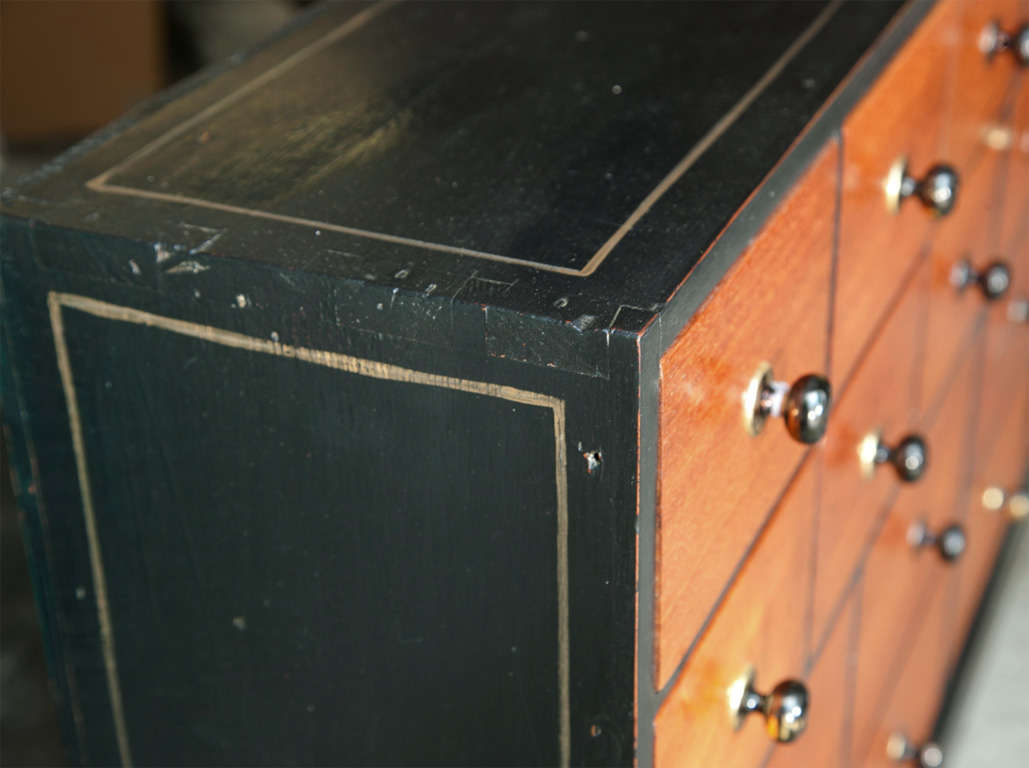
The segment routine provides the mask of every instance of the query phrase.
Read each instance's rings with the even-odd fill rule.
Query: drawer
[[[759,715],[751,714],[735,731],[728,716],[728,689],[748,666],[755,670],[755,687],[763,693],[781,681],[802,676],[807,653],[806,621],[810,592],[811,534],[820,466],[811,458],[790,487],[729,592],[664,701],[655,720],[655,759],[657,768],[759,765],[771,742]]]
[[[892,736],[904,736],[911,744],[922,746],[930,739],[937,714],[941,705],[949,672],[944,637],[951,630],[949,602],[941,591],[927,594],[921,625],[906,636],[896,633],[904,648],[904,665],[896,671],[896,681],[881,710],[867,714],[874,718],[872,723],[861,723],[855,717],[854,755],[853,765],[868,768],[897,768],[901,764],[887,754],[887,746]],[[863,673],[859,661],[857,675],[859,680]],[[869,598],[865,596],[862,604],[867,604]]]
[[[942,394],[943,386],[954,366],[960,363],[958,356],[975,330],[981,314],[1005,316],[1007,302],[1002,296],[997,300],[989,300],[982,286],[977,281],[959,290],[952,280],[956,265],[965,260],[977,275],[986,273],[990,265],[1003,260],[1008,266],[1010,275],[1014,266],[1002,247],[1000,237],[1000,223],[1006,207],[1005,188],[1008,169],[1008,154],[991,151],[982,157],[975,170],[963,184],[961,204],[951,217],[941,223],[930,249],[931,269],[926,334],[925,358],[921,398],[924,409],[932,409]]]
[[[825,454],[825,476],[817,531],[816,578],[813,609],[813,630],[816,640],[821,637],[865,550],[874,527],[898,493],[911,493],[911,486],[902,482],[889,466],[879,466],[869,479],[863,475],[858,449],[871,430],[879,429],[888,443],[895,443],[904,436],[917,430],[919,372],[923,345],[922,327],[927,299],[928,261],[923,261],[852,380],[843,393],[831,418],[825,439],[819,450]]]
[[[1008,315],[1011,301],[1005,301],[997,312],[990,312],[986,322],[986,331],[981,360],[982,376],[982,392],[976,442],[979,450],[989,455],[991,444],[1009,427],[1021,433],[1015,440],[1023,446],[1023,458],[1029,445],[1029,420],[1026,416],[1024,403],[1029,397],[1029,325],[1012,322]],[[1029,241],[1024,252],[1015,255],[1012,297],[1029,297]]]
[[[947,122],[948,60],[957,19],[958,3],[942,2],[936,6],[865,97],[843,123],[843,183],[831,377],[840,384],[848,378],[910,267],[916,262],[934,226],[934,217],[915,200],[905,201],[896,213],[890,213],[884,188],[892,165],[898,157],[907,156],[911,175],[919,176],[935,163],[943,161],[944,128]]]
[[[1006,153],[1009,163],[1005,197],[1006,203],[1001,231],[1001,241],[1006,251],[1022,256],[1022,270],[1029,268],[1029,73],[1022,72],[1018,84],[1019,91],[1015,94],[1010,144]],[[1023,3],[1025,10],[1025,18],[1029,19],[1029,3]]]
[[[658,500],[656,670],[657,688],[663,687],[694,639],[808,447],[791,439],[782,422],[768,423],[762,433],[752,437],[743,426],[743,394],[763,361],[771,364],[776,375],[791,380],[805,374],[824,370],[827,345],[828,304],[838,147],[829,144],[792,193],[661,360]]]
[[[796,768],[800,766],[835,766],[847,764],[846,751],[849,745],[849,721],[855,666],[853,642],[860,606],[857,589],[845,606],[815,664],[810,676],[810,709],[806,732],[794,742],[774,749],[766,768]]]
[[[855,690],[854,719],[856,724],[855,744],[861,744],[871,735],[861,727],[870,728],[883,705],[909,647],[905,641],[923,619],[929,596],[950,589],[956,581],[954,576],[964,557],[980,546],[963,526],[973,452],[967,438],[975,412],[974,404],[976,368],[971,357],[963,364],[949,384],[943,407],[927,433],[932,464],[924,479],[899,499],[886,519],[863,568],[863,595],[858,652],[858,675]],[[910,538],[913,527],[921,523],[935,535],[951,525],[962,525],[967,547],[957,560],[945,560],[935,545],[913,546]],[[950,636],[956,635],[956,627],[950,628]]]
[[[1007,505],[998,510],[987,504],[988,498],[983,496],[988,488],[997,488],[1009,494],[1023,487],[1029,464],[1029,444],[1026,439],[1029,416],[1029,396],[1013,404],[1014,411],[996,439],[989,445],[977,446],[977,468],[968,501],[968,510],[965,524],[968,531],[969,547],[959,564],[956,619],[956,636],[951,648],[952,662],[961,649],[964,638],[970,628],[984,588],[992,572],[999,546],[1011,519]]]
[[[957,164],[963,167],[976,163],[984,148],[984,138],[1000,112],[1011,107],[1023,82],[1014,56],[1009,51],[992,57],[984,54],[981,47],[987,25],[998,21],[1000,28],[1011,33],[1029,20],[1029,8],[1023,0],[959,0],[954,4],[960,7],[954,62],[956,70],[947,150]]]

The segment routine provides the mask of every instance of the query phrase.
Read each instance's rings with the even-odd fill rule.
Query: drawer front
[[[814,666],[809,683],[811,707],[806,732],[794,742],[773,749],[767,768],[796,768],[800,766],[824,767],[846,765],[849,742],[849,719],[855,668],[853,641],[860,607],[859,596],[856,590],[845,606]]]
[[[1029,266],[1029,181],[1029,127],[1029,72],[1022,72],[1017,77],[1017,89],[1013,96],[1013,106],[1011,120],[1012,129],[1006,154],[1009,164],[1006,180],[1005,197],[1006,201],[1000,239],[1006,251],[1022,256],[1023,270]],[[1029,22],[1029,2],[1024,2],[1025,12],[1022,18]]]
[[[925,409],[932,409],[942,395],[950,373],[961,362],[958,355],[975,331],[981,315],[1005,315],[1007,302],[1003,300],[990,301],[977,282],[960,289],[954,283],[955,269],[960,262],[967,262],[976,274],[985,273],[994,262],[1003,261],[1012,267],[1010,256],[1005,256],[999,237],[1001,218],[1006,207],[1004,189],[1008,168],[1006,155],[991,151],[982,157],[974,172],[963,182],[961,203],[952,216],[942,222],[930,248],[931,269],[921,401]]]
[[[755,669],[755,687],[764,694],[781,680],[802,677],[807,650],[806,617],[810,593],[810,534],[814,521],[819,465],[809,460],[785,495],[717,613],[687,661],[655,719],[655,756],[657,768],[757,766],[772,743],[758,714],[748,716],[737,731],[731,725],[728,709],[728,689],[747,667]]]
[[[892,165],[902,156],[907,156],[911,175],[918,177],[935,163],[948,159],[940,156],[944,143],[943,128],[947,122],[948,62],[957,18],[958,2],[939,2],[843,125],[843,190],[831,377],[841,383],[849,376],[867,342],[898,289],[907,270],[915,263],[934,226],[933,216],[915,199],[904,201],[895,214],[888,208],[885,186]]]
[[[985,55],[980,47],[984,32],[991,22],[998,22],[1001,29],[1011,33],[1026,22],[1029,15],[1029,4],[1022,0],[952,0],[953,5],[960,6],[953,63],[956,71],[952,100],[955,106],[950,112],[948,151],[955,163],[965,166],[976,163],[984,148],[984,140],[1005,106],[1010,107],[1021,84],[1019,69],[1014,56],[1009,53],[992,56]]]
[[[976,470],[968,502],[966,524],[969,541],[968,550],[959,564],[959,574],[957,585],[956,635],[951,647],[951,661],[960,652],[964,638],[970,628],[983,591],[992,572],[999,546],[1011,520],[1009,508],[1006,504],[999,509],[987,504],[988,498],[983,496],[989,488],[998,488],[1009,495],[1023,487],[1029,465],[1029,392],[1013,403],[1010,416],[999,434],[986,445],[976,444]]]
[[[941,412],[926,433],[932,462],[924,479],[899,498],[886,519],[863,568],[863,604],[858,651],[858,674],[855,691],[855,750],[860,750],[870,737],[876,713],[881,711],[909,647],[904,639],[913,634],[924,619],[926,606],[933,594],[948,590],[954,583],[954,575],[963,558],[981,545],[969,536],[963,522],[970,481],[973,452],[968,440],[974,409],[968,405],[974,402],[976,369],[970,358],[950,382]],[[936,546],[929,543],[916,547],[911,542],[912,529],[921,523],[935,536],[951,525],[962,525],[968,547],[957,560],[944,560]],[[957,627],[950,627],[948,636],[956,636]],[[939,641],[944,643],[946,636],[940,634]]]
[[[825,454],[825,474],[817,533],[816,576],[813,611],[813,630],[815,639],[821,638],[866,548],[875,524],[897,494],[911,493],[911,485],[901,483],[890,466],[879,466],[869,479],[863,475],[858,452],[863,440],[873,430],[880,429],[885,442],[895,443],[905,435],[917,432],[919,366],[923,347],[922,325],[927,299],[928,262],[924,262],[908,285],[902,298],[889,314],[885,325],[840,399],[831,418],[821,451]]]
[[[951,612],[947,597],[941,590],[927,594],[923,610],[923,619],[919,628],[904,636],[897,634],[902,640],[904,654],[903,665],[897,671],[896,681],[881,710],[869,714],[875,719],[868,725],[855,721],[854,749],[856,756],[851,765],[869,768],[897,768],[901,764],[887,754],[887,745],[892,735],[903,736],[913,744],[922,745],[929,739],[942,700],[949,671],[947,664],[945,633],[952,631]],[[860,679],[862,672],[859,662],[856,676]],[[868,734],[859,741],[857,732]],[[862,602],[867,605],[869,598],[865,595]]]
[[[806,447],[789,437],[782,422],[769,422],[760,435],[750,436],[743,423],[743,395],[761,362],[769,362],[777,376],[789,380],[824,369],[827,343],[828,303],[838,148],[832,143],[818,157],[806,175],[662,359],[658,497],[656,675],[658,688],[665,684],[731,578],[732,573],[804,455]]]

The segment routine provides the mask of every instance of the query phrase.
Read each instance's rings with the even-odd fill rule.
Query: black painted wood
[[[871,58],[811,129],[805,127],[893,17],[898,3],[753,2],[668,4],[346,4],[320,8],[275,40],[157,98],[2,195],[0,266],[5,418],[49,653],[71,757],[84,764],[622,764],[651,762],[649,726],[634,744],[634,710],[648,724],[657,704],[649,684],[656,360],[697,295],[708,291],[770,209],[768,177],[788,186],[820,142],[896,45]],[[649,195],[654,202],[602,259],[596,255]],[[665,189],[659,185],[693,151],[692,165]],[[700,260],[736,213],[714,259]],[[637,620],[637,533],[642,584]]]

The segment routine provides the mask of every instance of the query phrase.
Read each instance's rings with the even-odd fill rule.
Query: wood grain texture
[[[788,491],[728,595],[664,703],[655,721],[656,768],[756,766],[770,744],[761,716],[751,714],[738,732],[733,730],[728,717],[727,689],[749,664],[756,670],[756,688],[763,693],[785,678],[803,676],[805,657],[805,623],[810,586],[810,532],[816,501],[819,468],[815,462],[808,462]]]
[[[876,523],[897,494],[911,493],[911,487],[901,483],[890,465],[879,466],[870,480],[862,476],[858,454],[859,443],[871,430],[880,429],[889,444],[918,429],[918,379],[923,345],[922,326],[927,298],[928,262],[924,261],[912,277],[899,303],[888,316],[885,324],[834,411],[824,442],[818,449],[825,454],[826,470],[817,535],[816,581],[813,612],[813,637],[822,637],[847,585],[851,580]],[[930,444],[930,474],[933,448]]]
[[[1018,373],[1018,358],[1011,358],[1008,378],[1019,380],[1022,391],[1007,403],[1008,416],[996,434],[980,434],[974,446],[976,467],[970,492],[967,496],[967,515],[964,521],[968,532],[969,547],[959,565],[959,578],[957,583],[954,640],[950,650],[952,662],[961,651],[962,641],[970,627],[980,598],[991,573],[999,546],[1011,520],[1005,511],[991,511],[982,506],[982,493],[988,486],[997,486],[1009,492],[1021,486],[1029,467],[1029,394],[1026,390],[1027,372]],[[980,408],[989,409],[995,405],[994,382],[984,382]],[[1025,366],[1027,358],[1021,358]]]
[[[987,132],[996,124],[998,113],[1009,97],[1014,80],[1018,77],[1019,68],[1010,52],[987,58],[979,48],[981,33],[990,21],[998,21],[1002,29],[1010,33],[1026,22],[1029,6],[1024,0],[957,0],[949,4],[957,7],[958,17],[952,55],[950,61],[954,72],[953,89],[948,98],[952,107],[946,129],[948,154],[959,167],[968,167],[982,153]]]
[[[923,619],[920,628],[905,636],[895,635],[896,639],[907,655],[889,700],[883,704],[884,709],[869,713],[872,720],[866,723],[855,721],[855,734],[860,731],[869,735],[860,741],[855,737],[855,754],[860,756],[851,764],[868,768],[898,768],[898,763],[887,757],[885,744],[893,732],[903,733],[915,743],[922,744],[930,737],[933,723],[941,702],[947,675],[945,632],[950,630],[948,616],[948,600],[941,591],[927,593],[923,609]],[[859,680],[863,672],[859,663],[857,673]]]
[[[924,619],[929,597],[953,584],[954,564],[945,563],[934,548],[913,548],[907,539],[910,526],[922,521],[934,532],[962,518],[969,479],[972,451],[967,439],[973,409],[967,407],[974,399],[975,368],[970,358],[951,382],[940,417],[926,433],[932,464],[930,473],[903,494],[887,517],[864,566],[862,613],[858,646],[858,673],[855,691],[854,718],[855,762],[859,763],[876,723],[876,713],[882,711],[903,661],[910,649],[904,639],[912,634]]]
[[[905,201],[896,215],[887,211],[883,183],[893,162],[902,155],[908,156],[910,174],[918,177],[939,160],[947,114],[948,57],[956,21],[956,3],[944,2],[937,5],[873,88],[844,122],[844,167],[838,278],[831,375],[838,383],[847,380],[858,360],[859,354],[896,291],[899,278],[916,259],[935,222],[916,200]]]
[[[986,151],[973,173],[964,180],[960,204],[951,217],[941,222],[930,249],[931,270],[926,321],[926,339],[921,401],[922,408],[927,409],[934,405],[948,381],[948,377],[976,326],[976,318],[982,313],[1005,314],[1005,302],[986,302],[978,286],[972,285],[959,292],[951,282],[951,272],[958,260],[967,259],[975,269],[983,269],[1000,255],[1000,232],[1001,216],[1004,210],[1004,186],[1006,178],[1005,156],[992,151]]]
[[[798,740],[787,745],[777,745],[773,750],[766,768],[795,768],[799,766],[833,766],[846,765],[850,741],[850,721],[855,663],[853,643],[854,631],[860,608],[859,596],[856,590],[846,604],[810,676],[809,688],[811,707],[807,729]]]
[[[829,144],[799,184],[662,359],[659,452],[657,570],[656,685],[662,688],[693,640],[806,449],[787,434],[781,420],[770,421],[762,434],[752,438],[743,426],[742,395],[762,360],[771,363],[777,376],[789,380],[824,369],[838,147]]]

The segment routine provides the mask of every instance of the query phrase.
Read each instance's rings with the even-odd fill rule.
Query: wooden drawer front
[[[983,157],[973,173],[963,183],[961,204],[949,218],[941,222],[930,249],[931,267],[926,334],[925,362],[922,377],[922,403],[924,408],[931,409],[942,395],[950,372],[960,363],[958,355],[976,329],[978,315],[985,314],[1003,316],[1006,312],[1006,301],[987,302],[976,284],[959,291],[952,282],[952,272],[959,261],[967,259],[975,270],[983,270],[989,264],[999,259],[1010,261],[1003,253],[999,236],[1001,219],[1006,206],[1004,190],[1007,169],[1007,155],[991,151]]]
[[[861,744],[871,735],[860,728],[874,725],[876,712],[882,711],[893,681],[908,650],[907,640],[921,621],[930,596],[953,584],[958,561],[946,562],[934,547],[913,548],[908,538],[911,527],[923,521],[931,532],[937,532],[951,524],[962,524],[971,473],[972,450],[968,440],[975,390],[975,366],[968,359],[950,383],[941,413],[927,433],[931,459],[930,469],[921,482],[900,497],[886,519],[864,566],[863,606],[858,649],[858,676],[855,691],[855,745]],[[968,538],[968,550],[976,548],[978,543]],[[951,627],[950,636],[956,635],[957,627]]]
[[[1013,323],[1006,314],[1011,302],[1004,301],[999,312],[989,312],[981,361],[983,377],[976,442],[979,449],[989,453],[991,444],[1010,426],[1021,431],[1020,440],[1023,456],[1029,443],[1029,425],[1025,416],[1024,403],[1029,396],[1029,325]],[[1025,243],[1025,249],[1013,259],[1014,278],[1012,297],[1029,298],[1029,243]]]
[[[873,722],[862,722],[855,715],[854,754],[853,765],[868,768],[898,768],[899,763],[887,756],[886,745],[892,733],[902,734],[915,744],[922,745],[930,738],[934,722],[941,703],[948,675],[946,633],[952,631],[949,601],[941,589],[926,595],[922,610],[923,619],[919,629],[913,627],[907,632],[899,628],[894,633],[896,642],[903,647],[904,665],[899,669],[890,695],[883,703],[883,709],[866,713]],[[860,657],[856,675],[859,681],[863,673]],[[861,605],[867,606],[871,598],[864,594]]]
[[[832,363],[832,379],[841,383],[848,377],[896,291],[907,269],[915,262],[929,234],[933,217],[915,200],[907,200],[894,215],[887,208],[883,182],[897,157],[907,155],[911,174],[918,177],[935,162],[947,160],[939,156],[943,145],[942,132],[949,118],[946,106],[948,59],[959,4],[942,1],[930,14],[843,125],[843,189]]]
[[[951,660],[956,659],[978,606],[980,598],[992,571],[1001,540],[1009,525],[1010,518],[1006,508],[998,511],[985,508],[982,494],[988,487],[995,486],[1009,492],[1022,487],[1029,465],[1029,430],[1029,396],[1012,403],[1012,414],[992,444],[976,446],[977,469],[968,502],[968,510],[965,524],[968,532],[969,547],[959,565],[959,569],[955,637],[951,647]]]
[[[869,480],[862,475],[857,451],[861,441],[872,430],[881,428],[885,441],[894,443],[908,433],[918,432],[918,409],[917,385],[923,339],[922,326],[927,299],[928,261],[915,274],[834,410],[824,442],[820,447],[825,456],[826,469],[817,532],[816,578],[813,611],[813,632],[817,642],[822,636],[866,548],[874,526],[897,494],[911,493],[912,486],[900,482],[891,466],[879,466]]]
[[[800,766],[823,767],[847,765],[848,731],[855,667],[853,642],[860,607],[856,592],[847,603],[811,673],[809,687],[811,707],[806,731],[795,742],[775,748],[768,763],[768,768],[796,768]]]
[[[771,363],[777,376],[789,380],[824,369],[827,340],[828,303],[838,148],[832,143],[819,156],[806,175],[661,360],[659,515],[657,551],[657,687],[662,687],[681,660],[807,448],[790,438],[781,421],[768,423],[760,436],[749,436],[743,425],[742,395],[762,361]]]
[[[750,664],[756,671],[755,687],[763,693],[784,679],[802,677],[806,652],[806,614],[810,593],[810,538],[817,495],[818,465],[810,460],[787,492],[727,596],[667,696],[655,720],[655,752],[657,768],[757,766],[771,743],[758,714],[750,715],[737,732],[732,728],[728,714],[728,687]]]
[[[1018,77],[1011,120],[1013,128],[1008,149],[1005,154],[1008,161],[1007,181],[1005,199],[1004,219],[1001,228],[1001,240],[1006,252],[1020,254],[1023,259],[1023,270],[1029,266],[1029,72],[1022,72]],[[1029,20],[1029,2],[1025,2],[1026,9],[1025,18]]]
[[[958,32],[953,60],[956,70],[947,150],[954,162],[962,166],[977,162],[977,156],[983,152],[985,137],[1005,105],[1011,105],[1019,87],[1019,68],[1010,52],[991,57],[985,56],[980,49],[980,39],[985,27],[992,21],[998,21],[1002,29],[1010,33],[1018,29],[1029,17],[1029,6],[1022,0],[950,0],[960,7]]]

